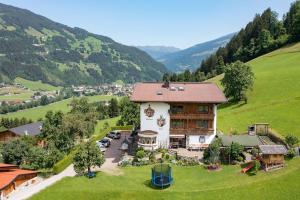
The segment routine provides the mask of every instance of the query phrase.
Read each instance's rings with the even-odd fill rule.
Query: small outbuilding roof
[[[243,135],[219,135],[217,136],[221,139],[223,146],[229,146],[234,142],[244,146],[245,147],[254,147],[259,145],[260,143],[260,141],[258,137],[257,136]]]
[[[262,154],[286,154],[288,152],[285,146],[283,145],[259,145],[259,148]]]
[[[17,135],[23,136],[26,135],[35,136],[40,134],[42,127],[43,123],[41,122],[36,122],[28,124],[13,128],[12,128],[8,130],[16,134]]]
[[[136,102],[179,102],[202,103],[222,103],[227,102],[227,100],[223,93],[216,84],[207,82],[203,83],[195,82],[173,82],[169,83],[153,82],[146,83],[139,83],[135,84],[133,92],[131,96],[131,101]]]
[[[11,169],[7,171],[1,172],[0,173],[0,191],[6,187],[10,184],[19,176],[31,174],[33,174],[37,175],[37,173],[36,171],[26,170],[15,168],[17,169]]]

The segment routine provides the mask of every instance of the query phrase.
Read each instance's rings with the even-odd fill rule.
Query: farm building
[[[9,129],[4,129],[0,130],[0,142],[5,142],[10,140],[16,137],[23,136],[35,136],[40,134],[42,127],[42,122],[36,122],[32,123]]]
[[[259,145],[259,147],[261,154],[260,159],[262,163],[265,170],[268,171],[274,169],[282,168],[284,164],[284,155],[288,152],[285,146],[283,145]]]

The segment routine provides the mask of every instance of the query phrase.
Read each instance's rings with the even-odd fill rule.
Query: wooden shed
[[[287,150],[285,146],[283,145],[259,145],[259,147],[261,154],[260,159],[265,170],[268,171],[274,169],[282,168],[284,165],[284,155],[287,154]]]
[[[6,164],[0,163],[0,199],[4,199],[13,191],[19,186],[24,183],[28,183],[29,184],[34,182],[34,178],[37,176],[37,172],[35,171],[19,169],[16,165]]]

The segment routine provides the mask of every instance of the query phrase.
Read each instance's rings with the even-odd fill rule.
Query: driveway
[[[17,190],[15,191],[10,194],[8,199],[11,200],[20,200],[27,199],[33,195],[39,192],[47,187],[68,176],[75,176],[76,174],[73,168],[73,165],[71,165],[68,167],[62,172],[49,178],[42,181],[36,184],[31,185],[21,188],[23,189]],[[102,171],[111,175],[121,175],[123,174],[121,170],[118,166],[118,162],[119,162],[121,158],[123,153],[120,149],[121,145],[124,140],[126,136],[126,134],[122,133],[120,139],[113,140],[111,141],[111,145],[106,151],[104,155],[105,157],[105,161],[101,168],[95,168],[94,170],[98,171]]]
[[[123,133],[122,133],[120,139],[116,139],[111,141],[111,144],[109,148],[108,147],[105,153],[104,152],[105,161],[103,165],[102,165],[100,169],[99,168],[94,170],[97,170],[102,171],[108,173],[112,175],[121,175],[122,173],[121,169],[119,168],[118,163],[120,160],[123,154],[122,150],[120,150],[121,145],[127,135]]]

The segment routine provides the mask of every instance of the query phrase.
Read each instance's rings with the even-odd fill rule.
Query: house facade
[[[149,150],[153,150],[159,148],[179,147],[193,149],[206,148],[211,142],[216,135],[217,125],[217,105],[226,102],[227,100],[221,90],[214,83],[139,83],[135,85],[131,99],[132,102],[140,103],[140,128],[138,144],[139,146]]]

